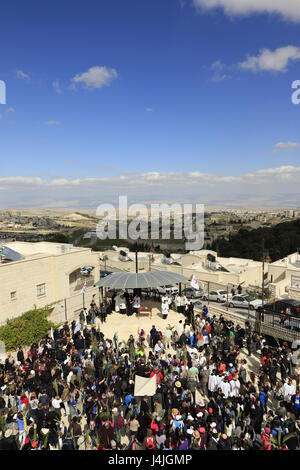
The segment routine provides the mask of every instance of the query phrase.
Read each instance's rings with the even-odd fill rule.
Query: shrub
[[[54,324],[47,319],[51,309],[47,307],[40,309],[35,308],[16,318],[8,320],[6,324],[0,327],[0,340],[4,342],[7,350],[10,351],[16,350],[20,346],[29,346],[34,342],[40,340],[49,333],[52,326],[54,329]]]

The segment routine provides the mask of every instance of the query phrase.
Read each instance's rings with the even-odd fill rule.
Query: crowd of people
[[[4,363],[0,365],[0,449],[15,450],[83,450],[87,449],[102,450],[118,449],[141,450],[252,450],[291,450],[300,448],[300,378],[298,369],[299,345],[296,341],[291,345],[283,343],[273,348],[246,323],[245,327],[234,324],[224,318],[211,315],[206,306],[201,313],[195,313],[192,306],[185,310],[185,318],[179,313],[177,324],[168,324],[163,332],[153,324],[150,332],[140,329],[126,341],[119,341],[116,333],[112,338],[105,337],[95,319],[99,315],[103,323],[111,309],[103,304],[98,310],[93,302],[89,309],[70,325],[67,323],[27,349],[20,347],[16,355],[8,354]],[[134,397],[135,375],[145,378],[156,377],[156,393],[152,396]]]

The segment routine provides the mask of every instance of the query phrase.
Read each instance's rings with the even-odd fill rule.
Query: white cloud
[[[275,145],[274,149],[277,150],[286,150],[300,148],[300,143],[298,142],[293,141],[290,141],[286,142],[279,142]]]
[[[16,110],[12,107],[10,107],[6,109],[6,113],[14,113],[15,111]]]
[[[211,65],[211,69],[213,70],[217,70],[220,71],[224,69],[225,68],[225,64],[224,64],[219,60],[214,61]]]
[[[44,183],[43,182],[42,178],[38,177],[34,177],[16,176],[10,176],[8,177],[0,177],[0,184],[7,185],[41,185]]]
[[[165,173],[156,171],[143,173],[136,173],[114,177],[95,177],[70,179],[66,178],[56,178],[48,180],[38,177],[27,177],[23,176],[9,177],[0,177],[0,184],[33,184],[47,186],[85,186],[98,184],[106,182],[107,184],[122,182],[126,184],[152,184],[181,183],[182,186],[186,185],[202,183],[207,184],[230,183],[239,182],[260,182],[265,178],[271,176],[281,178],[292,177],[298,179],[300,172],[300,166],[286,165],[257,170],[253,172],[244,173],[240,175],[221,175],[209,173],[205,173],[198,171],[184,173],[182,172],[167,172]]]
[[[104,66],[93,66],[86,72],[79,74],[72,78],[72,88],[76,88],[77,85],[81,85],[86,88],[93,89],[99,89],[105,86],[108,86],[114,80],[118,78],[118,75],[116,70],[112,68],[108,68]]]
[[[289,45],[289,46],[278,48],[273,51],[266,49],[262,49],[257,56],[248,56],[246,61],[242,62],[238,64],[241,69],[245,70],[249,70],[253,72],[263,71],[278,72],[286,72],[289,64],[294,61],[300,60],[300,48],[295,46]]]
[[[287,20],[298,22],[300,21],[300,4],[299,0],[193,0],[194,5],[201,10],[210,10],[219,8],[223,9],[228,16],[245,15],[268,13],[269,14],[277,14]]]
[[[15,207],[20,205],[30,207],[38,206],[42,207],[49,203],[55,208],[55,201],[65,201],[67,206],[70,201],[78,200],[77,207],[89,207],[96,208],[99,203],[104,202],[116,203],[119,194],[127,195],[129,202],[159,202],[163,201],[183,203],[187,202],[200,203],[213,206],[268,207],[295,207],[299,205],[300,193],[299,179],[300,175],[300,166],[288,165],[262,169],[251,172],[234,175],[204,173],[200,171],[186,172],[163,172],[155,171],[143,173],[128,173],[116,176],[102,177],[78,178],[57,177],[50,179],[38,177],[17,176],[13,177],[0,177],[1,199],[2,207]],[[37,189],[39,197],[36,199]]]
[[[232,77],[226,73],[227,69],[231,68],[229,67],[220,61],[222,60],[217,60],[213,62],[210,67],[213,72],[212,81],[216,82],[220,82],[230,78]]]
[[[60,121],[54,120],[47,120],[49,121],[45,121],[44,124],[47,126],[56,126],[60,125]]]
[[[53,81],[52,85],[55,90],[57,94],[62,94],[62,89],[61,89],[59,80],[54,80],[56,81]]]
[[[16,73],[17,78],[20,79],[27,81],[30,81],[31,79],[29,75],[22,70],[18,70]]]
[[[212,77],[212,81],[216,82],[220,82],[225,80],[231,77],[229,75],[216,73]]]
[[[149,107],[146,107],[145,110],[145,112],[150,113],[154,111],[153,108]]]

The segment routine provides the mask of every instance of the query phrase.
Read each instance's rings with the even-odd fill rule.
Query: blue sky
[[[78,206],[92,208],[105,199],[112,199],[119,193],[127,192],[132,200],[197,201],[205,204],[232,205],[299,205],[300,141],[300,107],[291,103],[291,83],[300,78],[300,14],[298,0],[288,0],[281,6],[279,0],[239,0],[155,0],[63,1],[12,0],[1,5],[0,56],[0,80],[5,81],[7,89],[6,105],[0,105],[0,206],[34,206],[49,207]]]

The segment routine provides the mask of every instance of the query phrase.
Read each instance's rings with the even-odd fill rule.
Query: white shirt
[[[296,394],[296,390],[294,385],[293,384],[289,385],[288,383],[285,383],[283,386],[284,401],[289,402],[291,401],[291,397]]]
[[[159,353],[159,352],[163,351],[163,346],[158,344],[157,342],[154,348],[155,352]]]
[[[164,334],[164,337],[168,338],[166,339],[171,339],[172,335],[172,331],[169,329],[167,329]]]
[[[217,385],[217,376],[213,375],[210,375],[209,377],[208,384],[208,388],[210,392],[215,392],[217,388],[216,389]]]
[[[240,385],[240,381],[238,380],[231,380],[230,385],[230,390],[231,388],[230,395],[232,397],[238,397],[239,395]]]
[[[186,296],[185,295],[182,299],[182,306],[185,306],[188,302],[188,300]]]
[[[177,332],[178,336],[181,336],[184,330],[183,325],[178,323],[175,328]]]
[[[184,331],[187,337],[190,333],[190,328],[191,330],[190,325],[186,325]]]
[[[201,356],[199,360],[199,365],[202,366],[206,363],[206,357],[205,356]]]
[[[162,314],[164,315],[168,315],[169,309],[169,304],[167,303],[163,303],[162,306]]]
[[[133,305],[134,308],[140,308],[141,304],[141,300],[139,296],[135,296],[134,298]]]
[[[55,409],[59,409],[62,402],[62,400],[60,399],[56,400],[58,399],[53,398],[52,401],[52,405]]]
[[[230,383],[228,382],[224,382],[222,381],[220,385],[221,390],[222,388],[222,393],[223,393],[225,398],[228,398],[230,393],[230,388],[231,390]]]

